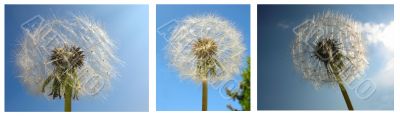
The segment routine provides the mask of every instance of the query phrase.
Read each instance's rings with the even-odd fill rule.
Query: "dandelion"
[[[78,100],[79,96],[92,95],[96,95],[102,90],[110,85],[110,80],[117,75],[114,66],[119,60],[114,53],[115,46],[103,28],[97,23],[85,16],[73,16],[73,18],[69,20],[55,18],[50,20],[47,20],[40,24],[35,29],[25,32],[20,45],[20,48],[17,54],[17,65],[19,66],[21,73],[20,77],[26,86],[35,92],[39,92],[49,96],[53,99],[60,98],[64,97],[65,111],[71,111],[71,99]]]
[[[207,105],[208,83],[215,84],[222,81],[232,79],[232,76],[239,73],[239,69],[245,48],[242,42],[242,36],[230,22],[220,17],[213,15],[206,15],[202,16],[197,16],[187,17],[176,26],[168,42],[168,51],[170,62],[180,73],[182,77],[187,78],[187,77],[197,82],[202,82],[202,110],[207,111]]]
[[[295,28],[296,37],[292,52],[293,61],[298,70],[303,73],[305,79],[312,81],[316,88],[323,84],[338,84],[349,110],[354,110],[344,85],[345,82],[350,83],[357,77],[363,73],[367,65],[366,54],[360,31],[358,26],[358,22],[354,21],[350,16],[328,11],[313,17]]]

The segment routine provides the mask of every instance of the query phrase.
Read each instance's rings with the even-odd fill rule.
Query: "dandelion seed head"
[[[333,84],[337,82],[335,78],[327,72],[332,69],[332,67],[336,67],[342,80],[349,83],[364,73],[364,71],[368,63],[366,56],[366,52],[359,27],[359,23],[353,20],[350,16],[330,11],[329,11],[316,15],[294,28],[296,38],[292,50],[292,59],[295,66],[303,75],[303,78],[312,81],[316,88],[326,83]]]
[[[55,48],[52,52],[51,57],[50,55],[50,60],[54,66],[62,66],[66,68],[66,69],[73,68],[80,68],[83,64],[84,58],[83,51],[81,51],[79,47],[65,45],[64,47],[60,48]]]
[[[120,62],[119,58],[115,54],[115,45],[109,37],[103,27],[97,22],[86,16],[78,16],[74,15],[71,19],[65,19],[55,18],[46,20],[35,28],[29,31],[25,31],[17,53],[16,61],[20,71],[20,78],[27,87],[35,92],[40,92],[43,83],[52,73],[56,65],[61,65],[65,66],[78,67],[77,74],[80,84],[71,87],[79,90],[79,95],[95,95],[102,90],[110,86],[110,80],[115,77],[116,77],[117,73],[114,66]],[[51,84],[45,88],[44,94],[48,95],[52,88]],[[65,90],[61,90],[62,95]]]
[[[197,67],[199,63],[199,59],[209,59],[204,61],[203,64],[216,63],[216,67],[211,71],[217,75],[215,77],[207,78],[208,82],[211,84],[225,80],[230,80],[233,76],[239,72],[245,49],[243,42],[241,33],[227,20],[215,15],[211,15],[191,16],[186,18],[177,24],[172,33],[167,46],[169,58],[171,65],[177,69],[183,78],[188,78],[200,83],[203,78],[197,73],[201,70]]]

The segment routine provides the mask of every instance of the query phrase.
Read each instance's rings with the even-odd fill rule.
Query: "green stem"
[[[65,112],[71,112],[72,102],[73,87],[74,81],[73,76],[77,75],[76,74],[75,69],[72,69],[72,71],[67,73],[66,76],[64,83],[65,88],[64,99],[65,100],[64,107]]]
[[[202,84],[202,111],[207,111],[207,106],[208,102],[207,104],[208,98],[208,90],[207,79],[203,79]]]
[[[64,106],[64,111],[67,112],[71,112],[71,105],[72,91],[72,87],[70,85],[66,85],[65,90],[64,103],[65,101]]]
[[[337,81],[337,82],[339,86],[344,99],[348,108],[348,110],[352,111],[353,110],[354,110],[349,96],[348,95],[346,88],[345,88],[343,83],[344,83],[342,79],[340,77],[338,72],[337,74],[336,68],[332,67],[332,68],[334,72],[333,72]]]

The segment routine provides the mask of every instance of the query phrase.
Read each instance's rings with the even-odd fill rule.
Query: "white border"
[[[258,75],[257,70],[257,4],[252,3],[250,13],[251,11],[250,18],[250,35],[251,33],[250,40],[250,45],[251,67],[251,111],[256,111],[257,109],[257,73]]]
[[[73,113],[76,115],[97,115],[101,116],[112,115],[167,115],[180,116],[195,115],[193,116],[216,115],[220,116],[227,115],[239,116],[248,115],[269,115],[273,116],[288,115],[324,115],[328,116],[357,115],[369,116],[382,115],[398,116],[400,113],[398,97],[400,97],[398,92],[400,85],[398,77],[399,75],[399,71],[395,71],[394,78],[394,103],[394,111],[357,111],[353,112],[341,111],[257,111],[257,4],[395,4],[395,9],[394,13],[396,29],[400,31],[398,27],[400,23],[395,19],[399,19],[398,15],[399,11],[398,5],[400,0],[324,0],[1,0],[0,13],[1,13],[0,24],[0,35],[3,39],[0,42],[1,60],[0,64],[2,65],[0,72],[3,77],[0,82],[0,111],[2,111],[1,115],[8,115],[13,116],[18,115],[33,115],[31,113],[16,113],[10,112],[4,113],[4,43],[5,39],[4,32],[4,4],[148,4],[149,6],[149,83],[149,112],[100,112]],[[252,89],[251,94],[251,112],[229,112],[224,111],[204,112],[199,112],[195,111],[191,112],[179,112],[175,111],[169,112],[156,112],[156,36],[156,4],[251,4],[251,32],[250,30],[251,43],[250,47],[251,53],[251,85]],[[67,113],[59,113],[55,114],[51,113],[35,113],[34,115],[52,116],[54,115],[67,116],[72,115]],[[394,47],[395,59],[399,57],[399,46]],[[395,60],[394,69],[396,70],[399,64],[397,60]],[[399,44],[399,40],[397,38],[395,41],[398,46]],[[399,33],[395,33],[394,36],[399,37]]]
[[[149,109],[148,107],[149,112],[155,112],[156,110],[156,55],[156,31],[156,6],[154,3],[150,3],[152,4],[149,4]]]
[[[5,53],[4,49],[5,35],[5,19],[4,8],[5,8],[2,2],[1,1],[0,12],[2,14],[0,14],[2,18],[0,18],[0,35],[2,39],[0,42],[0,52],[1,50],[0,64],[2,67],[0,69],[0,74],[3,77],[0,82],[0,111],[3,111],[4,113],[5,107],[5,89],[5,71],[5,63],[4,59]]]

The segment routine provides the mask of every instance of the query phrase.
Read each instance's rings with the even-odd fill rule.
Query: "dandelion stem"
[[[335,76],[338,84],[340,88],[340,89],[345,101],[349,111],[350,109],[351,111],[354,110],[350,99],[346,90],[346,89],[343,84],[343,80],[339,77],[338,73],[335,73]]]
[[[335,75],[336,82],[337,82],[339,86],[344,99],[348,108],[348,110],[352,111],[354,110],[350,99],[347,92],[346,88],[345,88],[343,83],[344,83],[342,79],[341,79],[338,71],[337,70],[339,69],[331,64],[331,67],[333,71],[334,77]],[[329,74],[329,71],[328,72]]]
[[[72,96],[72,86],[70,84],[71,80],[68,76],[67,79],[68,79],[67,81],[67,85],[65,87],[64,103],[65,101],[64,106],[64,111],[67,112],[71,112],[71,106],[72,102],[71,104],[72,100],[71,102]]]
[[[207,111],[207,107],[208,103],[207,104],[208,100],[208,88],[207,79],[203,79],[202,82],[202,111]]]

